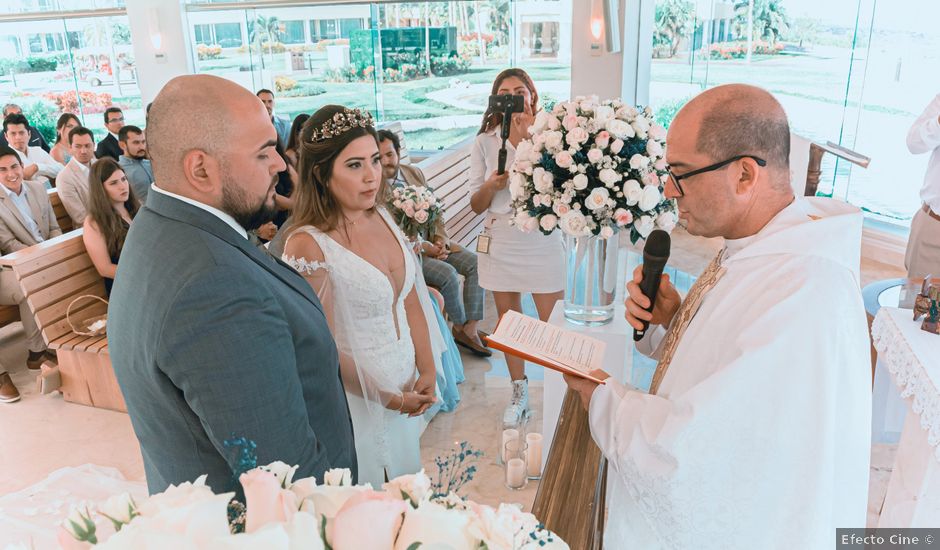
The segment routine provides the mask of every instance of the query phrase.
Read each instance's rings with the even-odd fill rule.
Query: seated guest
[[[276,130],[278,137],[282,144],[288,143],[291,126],[291,122],[287,118],[275,114],[274,105],[275,107],[275,98],[273,92],[267,89],[261,89],[256,92],[256,96],[262,101],[271,120]]]
[[[36,146],[49,153],[50,148],[43,136],[36,128],[30,126],[29,129],[30,135],[29,146]],[[20,106],[16,104],[9,103],[4,106],[2,113],[3,118],[12,114],[24,114]],[[9,144],[3,134],[0,134],[0,145],[8,146]]]
[[[121,128],[119,132],[119,143],[123,153],[119,159],[119,163],[137,198],[141,203],[145,202],[150,186],[154,181],[150,158],[147,158],[146,139],[143,131],[138,126],[128,125]]]
[[[36,179],[44,182],[55,179],[63,167],[49,153],[37,146],[29,146],[30,134],[28,120],[21,114],[10,114],[3,120],[3,130],[10,147],[17,151],[23,164],[24,179],[31,180]]]
[[[90,172],[88,213],[83,224],[83,241],[88,254],[99,274],[104,278],[107,294],[110,295],[119,258],[129,227],[139,208],[139,204],[124,171],[119,164],[107,157],[96,163]]]
[[[6,254],[20,250],[61,234],[45,188],[38,182],[24,180],[22,163],[17,152],[6,146],[0,146],[0,244],[0,254]],[[26,367],[36,370],[46,360],[55,358],[47,349],[41,334],[18,283],[10,270],[2,270],[0,274],[0,305],[18,305],[29,351]],[[19,400],[19,393],[6,372],[0,371],[0,402],[10,403]]]
[[[73,129],[68,136],[72,158],[62,171],[57,179],[57,187],[59,196],[75,227],[82,226],[87,211],[88,193],[88,179],[90,170],[95,160],[93,135],[90,129],[80,126]]]
[[[104,113],[104,123],[109,135],[100,141],[95,151],[95,156],[99,159],[108,156],[117,161],[121,155],[122,151],[119,144],[118,133],[125,124],[122,109],[115,107],[109,107]]]
[[[70,161],[71,155],[69,151],[68,138],[69,132],[74,128],[81,125],[80,121],[76,115],[71,113],[64,113],[58,119],[56,125],[56,140],[50,152],[51,157],[64,166]]]
[[[303,113],[295,117],[290,129],[289,137],[286,143],[286,149],[284,155],[290,165],[296,169],[298,158],[300,133],[304,123],[308,120],[310,115]]]
[[[485,294],[478,284],[476,254],[448,241],[443,219],[439,219],[428,242],[423,244],[422,252],[423,256],[422,268],[427,284],[440,289],[445,299],[445,309],[453,324],[453,333],[455,342],[478,356],[490,357],[491,353],[482,343],[477,332],[477,324],[483,317],[483,302]],[[400,142],[397,136],[389,130],[380,130],[378,134],[384,178],[389,184],[427,186],[425,177],[418,167],[399,164]],[[461,297],[458,273],[464,276],[463,294]]]

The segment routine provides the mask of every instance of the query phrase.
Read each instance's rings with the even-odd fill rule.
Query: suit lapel
[[[28,234],[30,234],[27,223],[16,204],[10,198],[4,190],[0,190],[0,201],[7,209],[11,211],[13,215],[22,226],[23,230]],[[25,187],[25,182],[23,184]]]
[[[236,248],[257,264],[297,292],[322,312],[321,304],[310,286],[303,277],[284,263],[270,255],[267,251],[255,246],[216,216],[199,208],[159,192],[149,193],[145,208],[152,210],[158,214],[196,227],[217,237]]]

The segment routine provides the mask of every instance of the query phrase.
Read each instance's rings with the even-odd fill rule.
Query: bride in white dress
[[[295,203],[283,259],[306,278],[318,295],[340,352],[340,366],[354,428],[360,483],[371,483],[378,488],[387,479],[421,470],[419,443],[423,414],[435,400],[436,367],[429,328],[421,298],[423,279],[399,229],[376,200],[384,190],[375,131],[370,114],[329,104],[316,112],[302,128],[298,169],[299,181],[294,194]]]

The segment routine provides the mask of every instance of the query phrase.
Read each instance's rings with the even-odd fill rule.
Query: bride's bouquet
[[[164,548],[187,549],[243,549],[248,548],[325,550],[414,550],[418,548],[450,548],[456,550],[568,550],[568,546],[556,535],[543,529],[532,514],[522,512],[517,506],[503,504],[497,509],[467,501],[452,491],[445,496],[434,493],[434,485],[424,472],[395,478],[377,491],[369,485],[352,485],[350,470],[335,469],[325,473],[322,485],[314,478],[292,479],[297,467],[278,462],[244,472],[239,478],[245,495],[245,506],[232,499],[234,493],[215,494],[205,483],[205,475],[137,502],[127,494],[115,496],[98,506],[82,505],[73,510],[60,529],[58,540],[62,548],[87,548],[92,545],[113,549]]]
[[[389,211],[398,225],[406,235],[412,238],[427,236],[442,213],[440,202],[431,189],[425,186],[405,185],[395,185],[390,189]]]
[[[597,236],[606,240],[620,230],[629,231],[631,242],[644,238],[656,227],[670,231],[677,223],[676,204],[662,195],[667,176],[664,150],[666,130],[653,120],[652,112],[648,107],[641,110],[617,100],[598,101],[597,96],[587,97],[580,96],[571,101],[558,102],[552,109],[539,112],[531,129],[531,138],[520,143],[516,150],[513,175],[510,182],[515,224],[526,231],[539,230],[547,235],[557,228],[574,237]]]

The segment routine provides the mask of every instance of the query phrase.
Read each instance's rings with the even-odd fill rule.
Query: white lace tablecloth
[[[62,468],[51,473],[43,480],[29,487],[0,497],[0,548],[27,548],[39,550],[60,548],[55,539],[59,526],[74,506],[84,501],[100,504],[112,496],[127,492],[140,501],[148,494],[145,482],[129,481],[115,468],[86,464],[81,466]]]
[[[933,450],[934,457],[940,462],[940,336],[920,330],[921,321],[912,321],[912,310],[884,307],[878,311],[872,326],[872,338],[880,360],[887,366],[900,390],[902,399],[911,398],[911,409],[919,418],[921,428],[926,431],[927,443]]]

